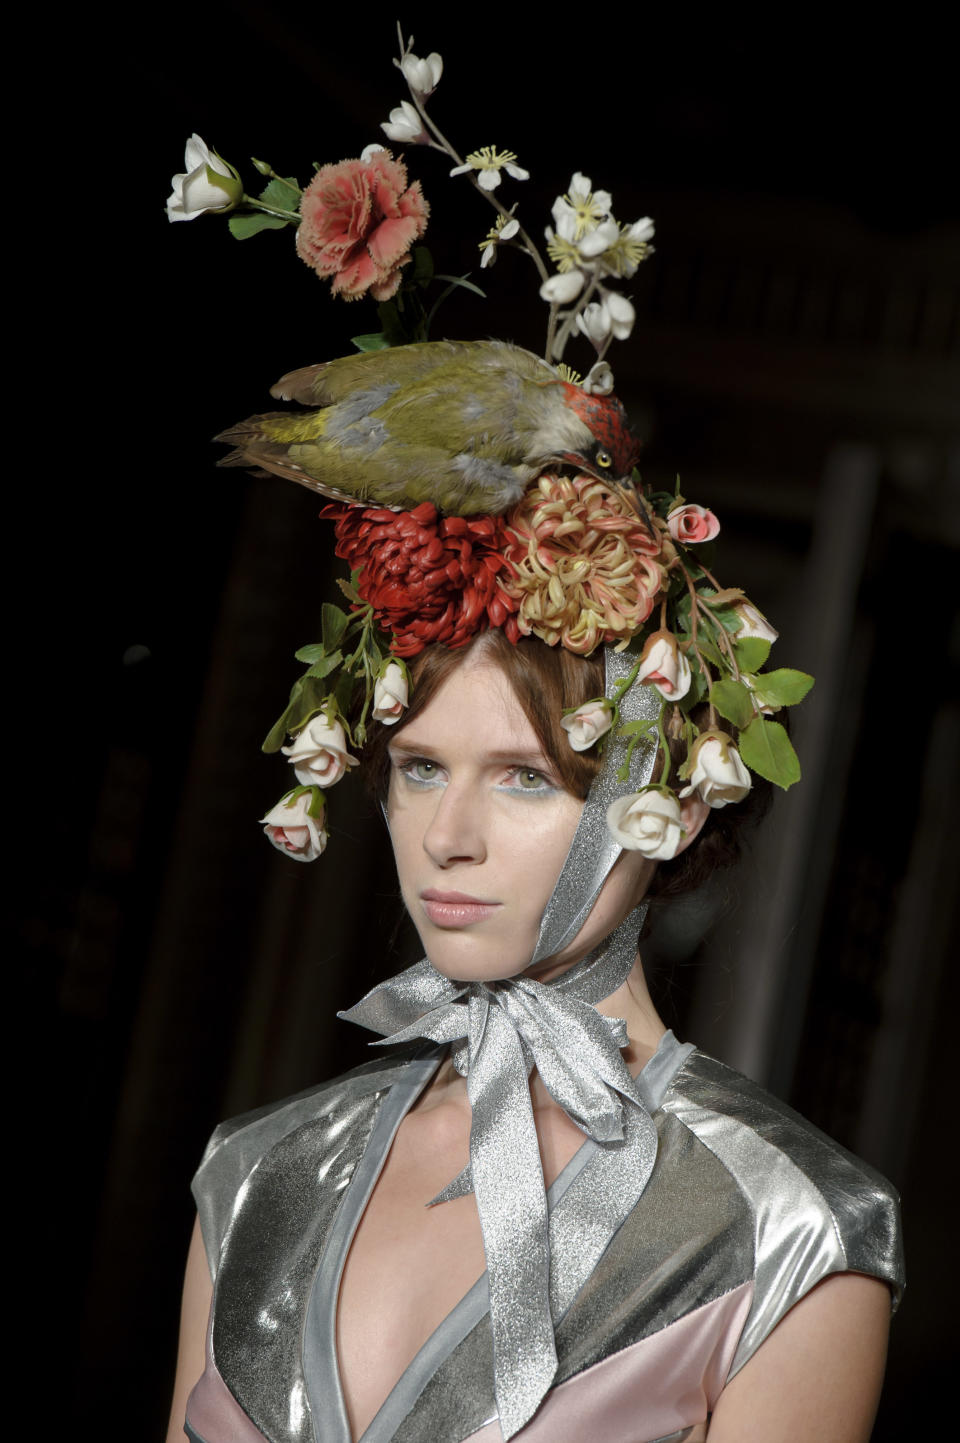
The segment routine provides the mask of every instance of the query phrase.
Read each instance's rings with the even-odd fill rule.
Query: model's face
[[[513,976],[529,968],[542,918],[577,826],[584,803],[564,790],[502,671],[480,658],[467,660],[450,676],[426,708],[388,743],[391,760],[388,818],[403,898],[431,963],[442,975],[459,980],[491,980]],[[581,933],[565,951],[537,967],[538,977],[583,957],[631,910],[652,868],[636,852],[622,855]]]

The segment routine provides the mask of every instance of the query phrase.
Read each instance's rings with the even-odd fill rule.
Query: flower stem
[[[408,81],[408,89],[413,104],[425,126],[435,139],[431,142],[431,146],[444,152],[455,161],[455,166],[461,166],[466,163],[457,151],[427,112],[421,97],[413,90]],[[538,248],[525,228],[518,221],[519,229],[517,235],[522,239],[524,247],[537,268],[542,283],[546,282],[549,273]],[[472,174],[469,178],[474,188],[492,205],[497,212],[507,220],[516,218],[492,193],[483,189]],[[406,53],[402,35],[400,39],[402,56]]]
[[[241,204],[268,214],[275,217],[283,219],[289,222],[299,224],[301,217],[298,213],[285,210],[265,203],[259,200],[244,194],[241,200]]]
[[[599,283],[598,277],[594,275],[585,291],[577,303],[567,314],[552,346],[552,359],[561,360],[566,344],[569,339],[578,314],[584,309],[596,291]]]

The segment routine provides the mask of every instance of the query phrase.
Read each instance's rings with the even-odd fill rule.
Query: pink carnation
[[[676,541],[687,544],[710,541],[716,537],[720,529],[720,523],[712,511],[694,504],[687,504],[672,511],[667,518],[667,524],[671,537]]]
[[[370,293],[378,302],[391,298],[399,287],[402,267],[408,263],[410,247],[425,231],[429,210],[418,181],[408,186],[406,167],[385,149],[372,154],[368,160],[349,160],[321,167],[303,193],[300,206],[302,219],[295,238],[299,255],[322,277],[332,277],[332,291],[349,300]]]

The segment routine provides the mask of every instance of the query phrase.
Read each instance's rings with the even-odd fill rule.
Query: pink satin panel
[[[267,1443],[264,1436],[233,1397],[208,1352],[207,1365],[204,1373],[189,1396],[186,1409],[186,1418],[193,1430],[207,1443]]]
[[[514,1437],[521,1443],[578,1443],[590,1437],[606,1443],[647,1443],[706,1420],[724,1386],[753,1297],[753,1282],[748,1282],[647,1338],[584,1371],[550,1392],[533,1420]],[[463,1443],[503,1443],[499,1424],[495,1420],[473,1434]]]

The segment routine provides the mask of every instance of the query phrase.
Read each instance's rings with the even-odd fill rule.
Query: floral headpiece
[[[255,417],[222,434],[236,448],[222,463],[255,466],[290,478],[321,494],[351,580],[339,583],[349,606],[322,605],[321,639],[295,653],[306,667],[263,747],[287,755],[298,782],[261,820],[270,842],[296,860],[313,860],[326,847],[326,793],[356,761],[371,722],[398,723],[410,701],[407,662],[433,641],[460,647],[491,626],[501,628],[513,643],[528,634],[585,656],[604,644],[637,656],[615,691],[570,711],[561,721],[575,750],[599,747],[614,733],[632,748],[655,734],[663,760],[659,780],[611,804],[607,823],[620,845],[661,861],[674,856],[683,835],[679,799],[695,792],[712,808],[743,800],[753,772],[785,788],[800,778],[799,762],[776,712],[803,699],[813,679],[793,669],[763,670],[777,633],[741,590],[722,587],[709,568],[719,520],[679,492],[647,492],[633,464],[637,452],[605,358],[612,342],[630,336],[636,312],[622,289],[651,251],[652,221],[617,222],[610,195],[576,171],[545,229],[547,261],[518,217],[496,195],[502,181],[529,179],[513,151],[486,146],[461,157],[426,111],[444,69],[438,53],[419,59],[401,36],[398,66],[410,92],[381,127],[391,142],[441,151],[496,211],[494,226],[479,240],[481,270],[492,266],[504,245],[521,250],[536,267],[540,297],[548,304],[544,360],[501,341],[429,342],[429,326],[444,297],[459,285],[484,295],[467,277],[437,273],[422,239],[430,214],[419,181],[409,182],[405,162],[374,143],[358,159],[320,166],[306,187],[254,159],[267,183],[258,196],[247,195],[238,171],[193,135],[166,209],[172,221],[223,212],[236,239],[294,225],[298,255],[345,301],[368,296],[378,304],[379,330],[354,337],[358,354],[284,376],[271,393],[310,409]],[[653,686],[663,699],[656,719],[620,724],[620,704],[630,686]],[[575,338],[592,347],[594,361],[585,379],[562,362],[567,344]],[[686,753],[674,776],[670,742]]]

